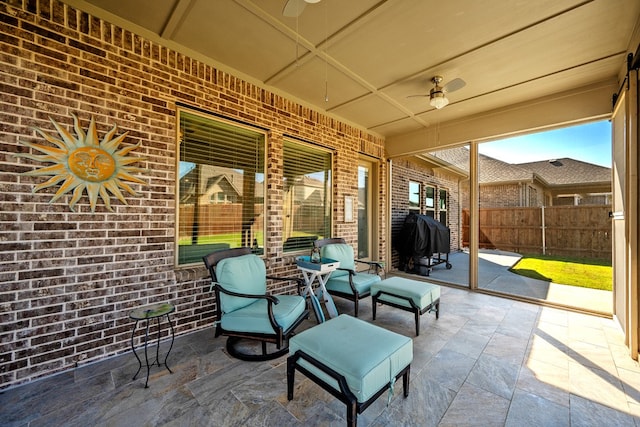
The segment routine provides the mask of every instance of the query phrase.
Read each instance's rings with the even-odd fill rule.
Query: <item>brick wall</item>
[[[380,160],[380,177],[385,176],[383,140],[143,38],[54,0],[14,0],[0,3],[0,107],[1,221],[0,270],[0,389],[128,350],[132,323],[126,314],[134,306],[159,301],[172,301],[176,306],[177,335],[212,325],[214,302],[206,291],[208,284],[204,267],[174,268],[176,169],[176,103],[194,106],[223,116],[268,128],[268,183],[266,260],[270,275],[295,271],[292,257],[282,254],[282,144],[284,132],[334,149],[334,233],[356,244],[357,224],[342,221],[344,195],[357,196],[357,159],[361,153]],[[147,159],[139,165],[148,171],[140,176],[147,184],[132,184],[139,196],[126,195],[127,205],[112,197],[112,213],[99,201],[93,214],[85,192],[72,213],[69,208],[70,194],[49,203],[59,185],[33,193],[34,186],[47,178],[22,175],[42,165],[16,155],[30,151],[18,141],[45,143],[30,127],[35,126],[56,135],[50,117],[72,132],[72,113],[76,113],[84,130],[94,116],[100,138],[116,124],[119,133],[128,132],[124,144],[141,144],[136,154]],[[378,258],[384,259],[386,245],[384,225],[380,229]],[[385,193],[381,191],[379,224],[384,224]],[[273,293],[287,292],[291,289],[275,287]],[[382,178],[379,187],[386,188]]]
[[[393,248],[397,243],[397,238],[406,217],[409,213],[409,181],[421,183],[421,213],[424,213],[424,201],[425,193],[424,186],[429,185],[436,188],[436,206],[438,206],[439,188],[446,189],[449,195],[447,215],[447,225],[450,229],[450,247],[452,252],[462,248],[460,239],[461,233],[461,198],[460,183],[457,175],[441,171],[436,171],[423,162],[409,158],[393,159],[392,166],[391,191],[393,195],[391,213],[392,243],[392,264],[394,268],[398,268],[399,260],[398,252]]]
[[[480,185],[480,207],[534,207],[541,206],[545,203],[542,199],[544,193],[542,187],[523,183],[515,183],[511,184]],[[463,207],[468,208],[468,200],[465,200],[466,204]]]

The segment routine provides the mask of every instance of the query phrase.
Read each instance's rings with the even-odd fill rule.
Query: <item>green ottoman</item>
[[[419,335],[420,329],[420,316],[428,311],[435,311],[436,319],[439,319],[440,293],[440,286],[422,281],[412,280],[399,277],[393,277],[384,280],[371,286],[373,321],[376,317],[376,309],[377,303],[388,305],[408,311],[413,312],[415,316],[416,335]]]
[[[296,369],[347,405],[347,425],[356,426],[358,415],[388,389],[393,393],[393,386],[396,379],[403,377],[404,398],[408,396],[410,367],[413,356],[412,339],[384,329],[348,315],[343,314],[293,336],[289,341],[289,356],[287,360],[287,377],[288,399],[293,400],[294,376]]]

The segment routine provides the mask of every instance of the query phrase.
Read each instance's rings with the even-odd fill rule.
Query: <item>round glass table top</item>
[[[154,318],[169,314],[175,311],[175,307],[169,303],[160,303],[141,307],[134,310],[129,313],[129,317],[135,320],[141,320]]]

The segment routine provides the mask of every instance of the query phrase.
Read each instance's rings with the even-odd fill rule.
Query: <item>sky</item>
[[[483,154],[505,162],[514,164],[562,158],[566,157],[606,167],[611,167],[611,123],[607,120],[596,122],[554,130],[479,144],[479,152]]]

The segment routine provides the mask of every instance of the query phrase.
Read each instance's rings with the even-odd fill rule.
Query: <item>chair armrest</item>
[[[358,263],[365,264],[369,266],[369,271],[373,268],[375,268],[375,274],[377,274],[381,271],[385,272],[384,271],[384,266],[379,262],[371,261],[367,261],[355,259],[354,261]]]
[[[225,294],[232,296],[244,298],[257,299],[265,299],[269,302],[274,304],[278,304],[279,300],[274,296],[266,294],[259,295],[251,294],[245,294],[232,291],[226,289],[218,283],[213,283],[213,286],[219,291]]]
[[[268,294],[260,295],[245,294],[231,291],[226,289],[218,283],[212,281],[212,286],[214,286],[217,291],[232,296],[251,299],[265,299],[267,302],[267,316],[275,334],[282,330],[282,328],[277,322],[274,316],[273,311],[273,305],[280,303],[277,297]]]
[[[350,276],[356,274],[356,270],[355,269],[341,268],[337,268],[337,270],[346,271],[348,272]]]
[[[366,264],[372,267],[375,267],[380,269],[384,269],[382,263],[373,261],[368,261],[356,259],[354,261],[359,263]]]
[[[298,294],[301,294],[303,288],[304,288],[305,284],[304,280],[302,278],[286,277],[281,277],[271,276],[267,275],[266,278],[270,280],[283,281],[295,281],[297,284],[297,288]]]

